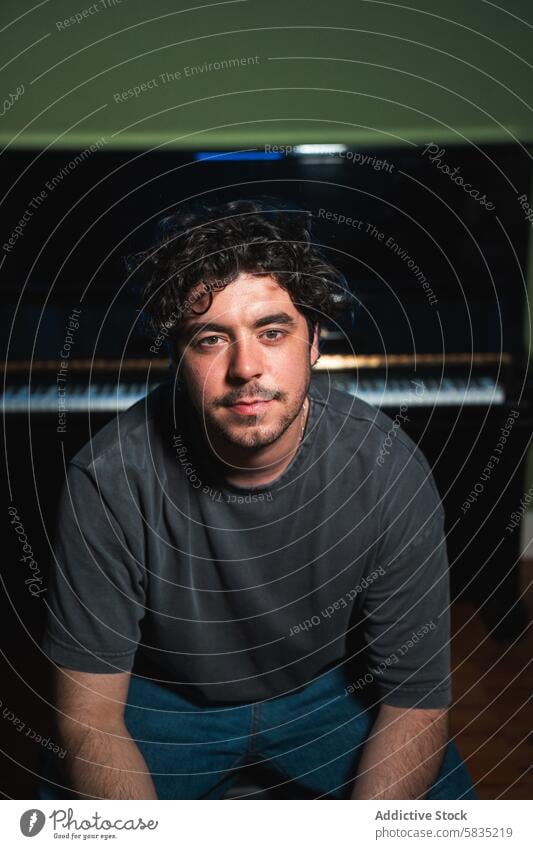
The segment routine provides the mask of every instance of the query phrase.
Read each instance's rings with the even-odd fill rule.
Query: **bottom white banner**
[[[334,806],[322,803],[327,800],[302,801],[230,800],[234,803],[175,800],[145,801],[59,801],[5,800],[3,811],[3,846],[28,845],[29,840],[35,838],[35,847],[56,846],[62,842],[102,845],[102,841],[113,846],[144,846],[173,847],[190,845],[215,846],[220,849],[252,846],[256,849],[286,848],[288,839],[308,849],[351,846],[367,847],[372,844],[383,847],[443,846],[456,847],[517,847],[529,849],[533,846],[532,828],[526,813],[531,806],[528,801],[404,801],[337,801]]]

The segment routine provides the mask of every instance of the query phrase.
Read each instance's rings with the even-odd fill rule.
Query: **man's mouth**
[[[235,404],[230,405],[230,409],[241,415],[254,415],[265,410],[269,404],[271,404],[273,400],[257,399],[248,399],[244,400],[241,400]]]

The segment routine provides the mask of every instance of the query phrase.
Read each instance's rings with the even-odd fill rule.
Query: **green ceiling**
[[[33,3],[5,0],[1,9],[4,44],[2,52],[4,104],[0,127],[2,145],[33,147],[49,145],[78,148],[103,136],[109,146],[246,146],[310,141],[386,144],[426,141],[533,141],[533,114],[530,102],[533,89],[533,6],[526,0],[500,2],[412,0],[403,5],[375,0],[334,0],[326,2],[231,0],[227,2],[110,0]]]

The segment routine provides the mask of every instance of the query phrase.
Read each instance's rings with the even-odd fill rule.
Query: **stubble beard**
[[[308,392],[310,380],[309,379],[297,400],[289,411],[284,412],[280,419],[273,425],[265,425],[261,423],[262,415],[256,415],[247,417],[242,424],[233,424],[226,420],[221,420],[204,409],[203,413],[205,425],[210,433],[219,435],[224,441],[235,447],[252,450],[269,446],[279,440],[297,418],[302,417],[302,408]],[[280,401],[274,400],[273,405],[279,405]]]

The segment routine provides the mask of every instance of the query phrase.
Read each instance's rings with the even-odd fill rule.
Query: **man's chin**
[[[284,414],[275,415],[274,409],[265,412],[255,416],[237,416],[231,409],[226,408],[214,414],[209,414],[205,419],[207,426],[214,436],[215,434],[229,445],[236,449],[253,451],[268,447],[281,438],[291,423],[292,419]]]
[[[241,429],[239,433],[233,429],[220,429],[219,432],[227,442],[237,448],[244,449],[256,450],[270,445],[278,439],[280,435],[279,433],[270,431],[266,432],[261,428],[257,426],[250,426],[246,433]]]

